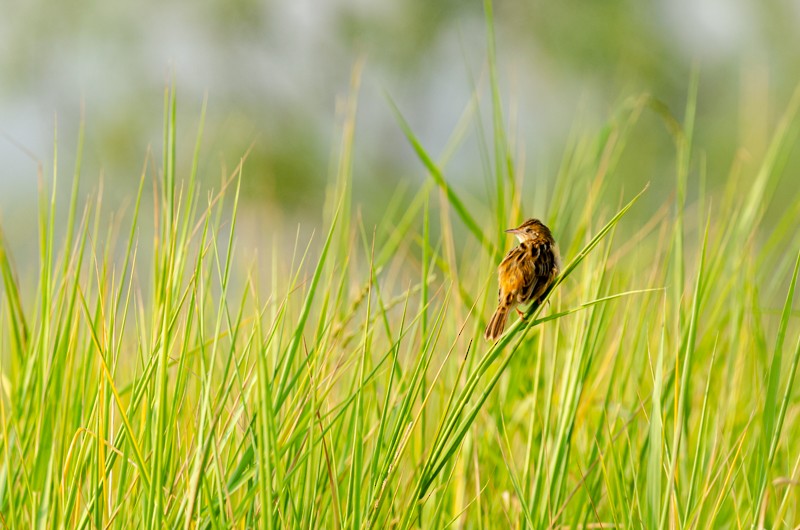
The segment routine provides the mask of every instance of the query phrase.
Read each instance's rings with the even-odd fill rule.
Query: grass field
[[[144,171],[133,210],[114,222],[98,197],[86,194],[80,184],[80,161],[73,176],[40,177],[38,267],[17,267],[5,236],[0,232],[0,528],[154,528],[795,528],[800,522],[800,397],[795,379],[800,353],[798,313],[793,307],[800,256],[800,197],[782,173],[798,134],[798,94],[788,103],[754,172],[732,170],[722,187],[707,187],[701,147],[693,144],[697,80],[690,81],[684,115],[676,120],[648,95],[624,101],[602,129],[576,131],[567,146],[543,212],[523,211],[523,175],[506,121],[490,52],[488,101],[493,119],[485,128],[485,176],[493,195],[480,209],[468,206],[461,189],[449,186],[445,163],[468,127],[474,126],[478,98],[470,102],[443,158],[434,159],[396,108],[398,122],[431,178],[404,201],[388,204],[376,226],[365,226],[353,201],[352,159],[359,73],[354,74],[328,188],[323,229],[288,253],[277,247],[267,259],[243,260],[235,235],[240,181],[247,178],[247,158],[212,191],[197,182],[198,150],[192,162],[176,163],[175,93],[166,92],[162,169]],[[495,302],[494,268],[511,243],[501,231],[535,212],[552,228],[562,251],[563,271],[545,304],[513,323],[496,345],[484,342],[481,334]],[[640,188],[609,201],[608,189],[643,112],[657,115],[671,133],[675,149],[673,195],[655,200]],[[773,197],[789,189],[794,195],[789,208],[763,221]],[[141,197],[153,194],[153,223],[142,221]],[[70,187],[68,209],[55,206]]]

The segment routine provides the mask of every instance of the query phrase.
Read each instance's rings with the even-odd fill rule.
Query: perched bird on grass
[[[520,244],[509,251],[498,267],[499,290],[498,297],[498,306],[485,330],[484,337],[490,341],[496,340],[503,332],[510,308],[515,308],[520,316],[524,317],[523,313],[516,308],[517,304],[540,303],[559,271],[559,258],[555,242],[548,227],[537,219],[529,219],[518,227],[505,231],[518,237]]]

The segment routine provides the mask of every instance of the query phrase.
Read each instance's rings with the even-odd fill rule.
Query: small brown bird
[[[509,310],[519,304],[527,304],[531,302],[540,302],[559,272],[559,258],[555,242],[548,227],[537,219],[529,219],[518,227],[505,231],[518,237],[520,244],[509,251],[498,267],[499,290],[498,297],[498,306],[487,326],[484,336],[489,342],[496,339],[503,333]],[[517,309],[520,317],[525,315]]]

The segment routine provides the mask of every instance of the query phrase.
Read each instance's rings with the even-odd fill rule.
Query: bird
[[[560,262],[557,246],[549,228],[538,219],[532,218],[527,220],[519,226],[505,231],[516,236],[519,241],[519,245],[511,249],[498,266],[498,305],[487,326],[484,334],[485,340],[494,341],[503,333],[510,308],[515,308],[521,318],[525,315],[517,308],[517,304],[540,303],[546,294],[559,272]]]

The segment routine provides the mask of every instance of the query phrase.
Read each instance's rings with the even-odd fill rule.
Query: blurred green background
[[[0,220],[5,226],[29,215],[36,194],[36,157],[51,174],[53,135],[57,121],[60,172],[72,174],[82,104],[85,110],[84,188],[95,188],[102,174],[105,198],[123,201],[135,190],[149,145],[160,161],[163,87],[173,78],[178,91],[180,158],[184,174],[188,168],[203,97],[209,99],[200,177],[215,184],[252,144],[244,175],[245,209],[289,221],[317,222],[336,140],[337,99],[347,93],[352,65],[362,57],[365,62],[355,143],[355,198],[368,218],[401,187],[412,190],[427,178],[392,116],[385,94],[391,95],[431,153],[440,154],[474,91],[480,93],[482,120],[473,124],[444,172],[449,180],[463,189],[477,209],[485,192],[478,128],[491,129],[491,110],[486,79],[486,36],[482,1],[418,0],[379,2],[365,0],[295,1],[209,0],[194,2],[59,2],[4,0],[0,28]],[[577,125],[599,129],[624,99],[649,92],[681,119],[693,66],[700,74],[696,142],[706,159],[709,186],[726,178],[738,156],[746,176],[749,161],[761,155],[778,118],[800,76],[800,3],[792,1],[688,0],[650,2],[612,0],[601,2],[495,2],[497,52],[506,119],[512,120],[518,163],[525,165],[527,205],[542,207],[536,191],[550,189],[567,137]],[[646,112],[609,190],[614,195],[653,182],[649,200],[658,205],[673,187],[674,148],[660,117]],[[36,231],[22,226],[8,237],[24,244]],[[792,158],[787,175],[800,165]]]

